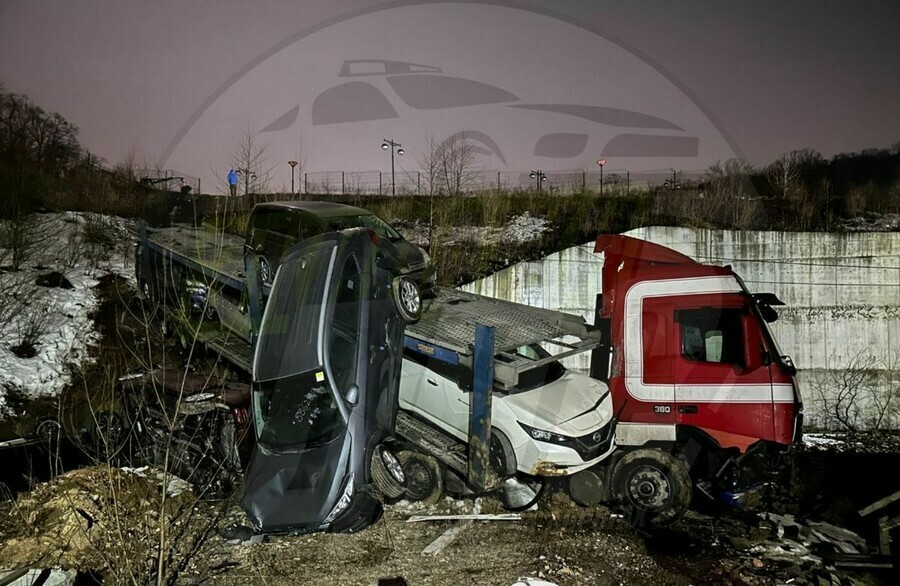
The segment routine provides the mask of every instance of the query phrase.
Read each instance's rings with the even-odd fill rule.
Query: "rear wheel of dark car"
[[[443,492],[443,475],[439,462],[432,456],[412,451],[400,451],[397,456],[407,480],[406,494],[409,499],[415,501],[420,501],[427,505],[431,505],[437,503]]]
[[[400,277],[394,281],[393,287],[396,306],[403,320],[408,324],[413,324],[419,321],[422,315],[422,299],[417,284],[411,279],[407,277]]]
[[[372,480],[376,487],[386,498],[393,499],[401,497],[406,491],[407,481],[401,463],[393,453],[384,446],[380,445],[375,448],[372,456],[371,467]]]

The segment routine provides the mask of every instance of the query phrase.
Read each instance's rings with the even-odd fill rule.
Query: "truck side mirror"
[[[741,323],[743,354],[743,362],[746,370],[751,371],[761,367],[764,363],[760,333],[759,328],[760,326],[752,313],[746,313],[742,315]]]

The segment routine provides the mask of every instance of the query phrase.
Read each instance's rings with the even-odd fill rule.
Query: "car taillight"
[[[376,246],[380,246],[380,241],[381,239],[377,233],[371,230],[368,231],[368,232],[370,239]]]

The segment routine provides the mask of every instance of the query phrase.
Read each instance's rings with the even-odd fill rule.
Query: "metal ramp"
[[[601,344],[601,332],[591,328],[582,317],[505,301],[461,291],[441,289],[419,322],[406,328],[406,348],[429,355],[439,360],[472,367],[476,323],[494,328],[494,379],[497,384],[504,387],[516,386],[520,373],[539,367],[568,356],[596,348]],[[548,343],[565,349],[546,358],[534,360],[515,353],[516,348],[535,343]]]
[[[165,255],[170,255],[177,258],[189,267],[202,273],[209,278],[216,279],[239,288],[242,283],[244,267],[243,253],[244,241],[242,237],[226,233],[207,226],[176,225],[172,227],[148,230],[148,245],[154,247]]]
[[[398,413],[395,425],[395,432],[429,453],[446,465],[465,476],[467,472],[468,461],[466,456],[468,448],[466,444],[442,432],[432,425],[422,421],[414,415],[402,410]]]
[[[195,330],[192,325],[197,341],[205,345],[213,354],[217,353],[223,358],[248,374],[252,372],[253,348],[247,340],[233,333],[224,330],[216,323],[207,322]]]

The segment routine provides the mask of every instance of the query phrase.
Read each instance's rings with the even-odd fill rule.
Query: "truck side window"
[[[741,364],[743,360],[741,309],[733,308],[700,308],[702,309],[681,310],[677,312],[676,319],[681,325],[681,341],[682,355],[686,360],[703,362]]]

